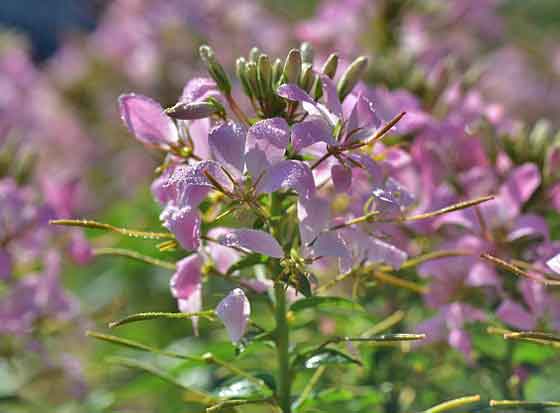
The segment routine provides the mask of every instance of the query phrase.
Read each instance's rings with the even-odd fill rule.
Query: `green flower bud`
[[[310,91],[312,86],[315,79],[312,66],[309,64],[304,64],[303,66],[303,70],[300,77],[299,82],[299,86],[303,89],[308,92]]]
[[[250,61],[245,64],[245,75],[248,82],[250,86],[254,96],[259,100],[261,96],[260,91],[258,86],[257,73],[257,66],[255,62]]]
[[[541,119],[533,127],[529,136],[529,150],[531,158],[539,158],[544,151],[548,145],[549,138],[551,134],[551,124],[547,120]]]
[[[321,71],[327,76],[332,79],[333,79],[336,73],[338,65],[338,56],[335,52],[328,57],[323,66]]]
[[[302,66],[302,62],[301,55],[300,51],[296,49],[291,49],[285,61],[283,71],[283,76],[284,80],[288,83],[297,83],[300,76]]]
[[[367,67],[368,60],[366,56],[361,56],[354,60],[350,66],[346,69],[337,85],[337,89],[338,95],[341,101],[349,94],[360,79],[364,72]]]
[[[283,67],[282,60],[278,58],[276,58],[272,66],[272,75],[273,83],[275,84],[279,83],[282,75]]]
[[[314,52],[313,48],[311,44],[307,42],[303,42],[300,47],[301,54],[302,60],[303,63],[307,63],[312,65],[314,60]]]
[[[261,54],[261,52],[259,48],[258,47],[254,47],[250,50],[249,57],[250,61],[256,63],[257,63],[258,59],[258,58]]]
[[[245,58],[241,57],[236,60],[236,74],[240,81],[243,89],[245,93],[251,100],[254,96],[251,86],[247,78],[246,73],[246,66],[247,62],[246,62]]]
[[[215,56],[214,52],[208,45],[204,45],[199,48],[199,53],[202,60],[207,67],[209,73],[216,83],[220,91],[227,95],[231,94],[231,85],[227,75],[225,71],[221,65],[217,60]]]
[[[270,93],[272,89],[272,66],[269,57],[265,54],[261,54],[258,59],[257,68],[257,78],[264,97],[265,96]]]

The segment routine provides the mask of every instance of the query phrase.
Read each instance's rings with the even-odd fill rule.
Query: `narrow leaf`
[[[315,296],[303,299],[297,301],[290,306],[290,310],[294,312],[298,312],[305,309],[312,308],[318,308],[325,309],[332,308],[352,310],[356,310],[365,312],[364,308],[355,302],[345,298],[340,297],[320,296]]]
[[[140,370],[160,378],[178,387],[191,392],[200,403],[207,404],[218,401],[219,400],[215,397],[199,390],[194,389],[185,385],[169,374],[150,364],[133,359],[122,357],[111,357],[106,360],[109,363]]]
[[[346,353],[336,349],[328,348],[323,348],[318,350],[304,353],[297,356],[294,360],[293,365],[296,367],[302,367],[308,369],[312,369],[320,367],[320,366],[336,364],[353,364],[362,365],[362,362],[358,359]]]
[[[210,310],[210,311],[197,312],[193,313],[167,312],[151,312],[139,313],[133,314],[124,318],[120,320],[109,323],[109,328],[113,328],[116,327],[133,322],[150,320],[157,319],[189,319],[192,317],[201,317],[205,318],[209,320],[214,320],[214,311]]]
[[[254,265],[266,263],[267,259],[260,254],[248,254],[242,258],[232,265],[230,267],[227,271],[227,275],[230,275],[236,271],[246,268],[254,266]]]
[[[91,331],[87,331],[86,335],[93,338],[126,347],[155,354],[161,355],[169,357],[198,362],[205,362],[202,358],[198,357],[185,355],[160,349],[131,340],[119,337]]]
[[[171,270],[176,270],[176,265],[175,263],[162,260],[141,254],[135,251],[126,249],[116,248],[100,248],[94,250],[93,254],[97,256],[108,255],[125,257],[133,259],[142,262],[163,268]]]

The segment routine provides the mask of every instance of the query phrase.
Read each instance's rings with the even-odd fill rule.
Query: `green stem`
[[[278,375],[277,380],[278,384],[277,391],[277,396],[279,405],[283,413],[291,413],[291,382],[289,360],[289,330],[286,317],[286,298],[284,286],[282,282],[277,281],[274,286],[276,306],[275,310],[276,326],[276,341],[278,368]]]

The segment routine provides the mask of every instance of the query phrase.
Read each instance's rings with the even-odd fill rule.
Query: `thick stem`
[[[286,317],[286,297],[284,285],[281,281],[276,281],[274,288],[276,305],[275,309],[276,327],[276,338],[277,360],[278,364],[277,371],[277,396],[279,405],[283,413],[291,413],[291,378],[289,362],[289,330]]]

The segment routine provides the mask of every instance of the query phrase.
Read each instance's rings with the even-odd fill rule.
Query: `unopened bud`
[[[255,97],[259,99],[260,97],[260,93],[258,85],[257,76],[257,66],[255,62],[250,61],[245,64],[245,75],[248,82]]]
[[[261,54],[261,52],[259,48],[258,47],[254,47],[250,50],[249,57],[251,62],[257,63],[258,59],[258,58]]]
[[[165,109],[165,113],[172,118],[184,120],[191,120],[207,118],[217,111],[216,107],[213,104],[206,102],[184,103],[180,102],[172,107]]]
[[[350,93],[362,76],[365,71],[367,67],[368,60],[366,56],[361,56],[354,60],[350,66],[346,69],[337,85],[337,90],[339,98],[341,101]]]
[[[313,48],[311,44],[307,42],[303,42],[300,47],[301,54],[302,60],[303,63],[307,63],[312,65],[314,60],[314,52]]]
[[[312,66],[308,64],[304,64],[302,73],[299,82],[299,86],[307,92],[311,91],[310,90],[313,85],[314,77]]]
[[[278,58],[276,58],[272,66],[272,75],[273,83],[276,84],[280,81],[282,74],[283,67],[282,60]]]
[[[302,66],[302,62],[301,55],[300,51],[296,49],[291,49],[285,61],[283,70],[283,74],[284,80],[288,83],[297,83],[299,79],[301,71]]]
[[[207,67],[209,73],[216,83],[220,91],[227,95],[231,94],[231,85],[225,71],[221,65],[217,60],[215,56],[214,52],[208,45],[204,45],[199,48],[199,53],[202,60]]]
[[[257,70],[257,78],[259,82],[260,87],[264,95],[269,94],[272,89],[272,66],[269,57],[265,54],[261,54],[258,59]]]
[[[551,133],[551,124],[546,120],[540,119],[535,125],[531,131],[529,138],[529,149],[531,157],[537,158],[544,150],[548,145],[548,140]]]
[[[251,87],[246,75],[246,62],[245,58],[241,57],[236,60],[236,74],[240,81],[244,91],[247,96],[251,99],[254,97],[254,94]]]
[[[338,65],[338,56],[335,52],[328,57],[323,66],[321,71],[327,76],[332,79],[333,79],[336,74],[337,69]]]

